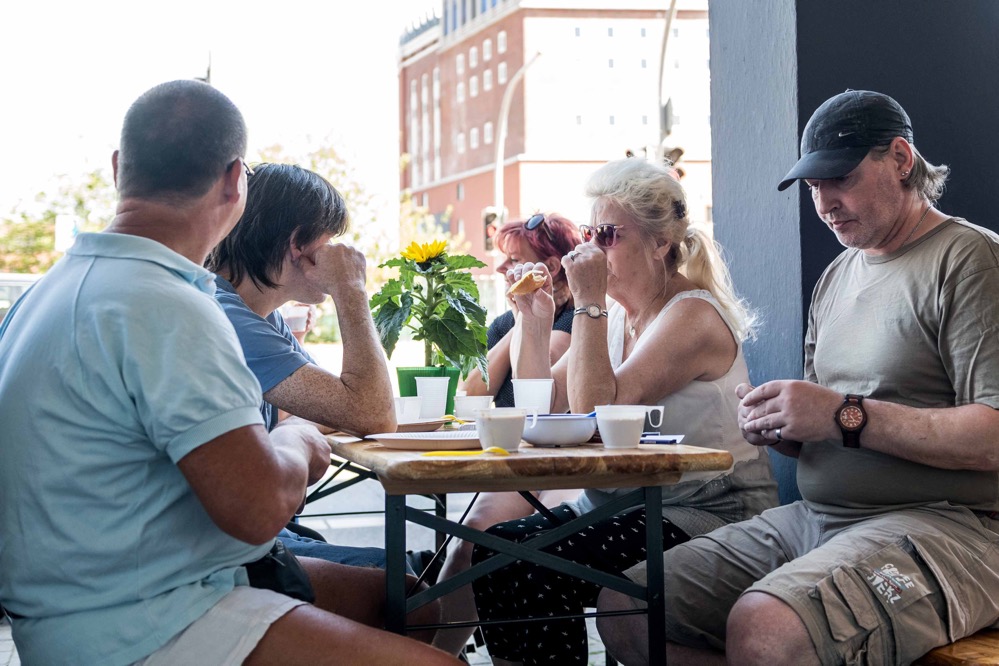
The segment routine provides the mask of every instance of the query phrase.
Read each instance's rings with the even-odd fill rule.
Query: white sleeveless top
[[[657,401],[664,411],[660,433],[684,435],[683,444],[729,451],[733,457],[733,467],[723,471],[685,473],[678,484],[663,486],[663,506],[675,505],[696,508],[701,502],[694,498],[708,483],[721,477],[747,475],[744,483],[734,478],[723,484],[725,490],[771,487],[764,495],[772,495],[772,500],[759,498],[765,506],[776,503],[775,487],[769,469],[769,459],[763,449],[750,445],[742,436],[737,423],[738,398],[735,392],[737,384],[750,382],[741,343],[737,355],[726,375],[711,381],[692,381],[679,390]],[[622,364],[626,331],[626,314],[622,305],[614,304],[609,311],[608,344],[611,365],[615,370]],[[687,298],[699,298],[712,305],[735,336],[735,331],[725,311],[708,290],[692,290],[679,293],[666,304],[649,327],[658,323],[675,304]],[[586,489],[571,507],[579,513],[586,512],[632,489]],[[632,353],[651,343],[652,338],[640,337]],[[759,510],[755,501],[736,502],[752,510],[747,517]],[[717,497],[705,498],[705,506],[717,505]],[[723,522],[729,522],[732,518],[724,517]]]

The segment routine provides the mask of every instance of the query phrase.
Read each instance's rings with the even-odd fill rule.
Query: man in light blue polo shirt
[[[0,331],[0,602],[13,615],[13,637],[24,664],[78,664],[299,663],[456,663],[429,647],[379,631],[271,591],[249,587],[244,564],[261,558],[297,507],[308,483],[320,478],[329,463],[329,445],[312,426],[288,426],[269,436],[259,415],[260,386],[246,367],[232,327],[214,300],[214,276],[201,267],[208,252],[233,226],[244,208],[246,131],[240,113],[224,95],[196,81],[175,81],[150,89],[129,108],[113,163],[120,199],[116,216],[104,233],[80,235],[71,251],[13,307]],[[342,605],[366,606],[367,599],[346,599]],[[331,593],[317,585],[317,598]]]

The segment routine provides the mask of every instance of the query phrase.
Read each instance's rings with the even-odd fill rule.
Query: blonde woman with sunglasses
[[[573,333],[568,353],[552,366],[546,353],[554,309],[550,275],[541,290],[516,298],[520,316],[512,334],[511,357],[516,378],[554,378],[552,412],[589,413],[596,405],[617,404],[661,405],[665,412],[659,432],[685,435],[684,443],[730,451],[735,463],[728,471],[686,475],[679,484],[664,487],[662,521],[665,549],[730,522],[744,520],[778,503],[766,452],[745,442],[738,427],[736,386],[749,380],[741,343],[752,331],[752,314],[736,294],[717,245],[705,233],[690,226],[683,189],[667,167],[635,158],[609,162],[592,175],[586,191],[593,200],[591,224],[580,227],[584,241],[561,260],[575,306]],[[569,578],[526,562],[517,562],[472,583],[480,620],[503,620],[515,605],[517,616],[568,615],[595,605],[599,586]],[[586,629],[582,619],[482,627],[494,663],[586,664]],[[581,564],[618,574],[645,559],[645,508],[636,506],[550,547]],[[568,520],[624,494],[629,490],[589,489],[553,510],[557,517]],[[545,517],[538,515],[495,525],[489,532],[519,542],[551,528]],[[543,264],[526,263],[512,268],[512,280],[533,269],[549,274]],[[493,551],[477,546],[473,550],[473,564],[488,558]]]

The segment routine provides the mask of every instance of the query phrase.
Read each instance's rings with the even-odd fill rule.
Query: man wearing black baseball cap
[[[801,157],[777,188],[782,191],[798,179],[829,179],[845,176],[860,164],[872,147],[889,145],[895,137],[901,137],[912,143],[913,135],[910,119],[902,107],[891,97],[876,92],[850,90],[829,99],[816,110],[806,126],[801,142]]]
[[[811,192],[817,212],[847,249],[830,264],[815,286],[805,341],[804,380],[775,380],[756,387],[740,385],[739,425],[748,442],[798,458],[797,480],[804,500],[698,537],[665,553],[668,638],[676,645],[675,661],[691,662],[691,650],[725,650],[729,663],[778,665],[834,663],[909,664],[931,650],[999,621],[999,343],[999,235],[934,208],[950,169],[928,163],[915,149],[910,118],[895,100],[878,92],[848,90],[822,103],[805,126],[800,158],[778,187],[803,179]],[[625,663],[641,662],[644,637],[639,623],[623,619],[597,622],[609,651]],[[600,610],[629,608],[624,596],[604,590]],[[627,573],[640,580],[646,572],[638,567]]]

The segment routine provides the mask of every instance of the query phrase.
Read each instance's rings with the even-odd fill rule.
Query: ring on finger
[[[775,436],[778,441],[782,441],[781,428],[777,428],[774,432]]]

